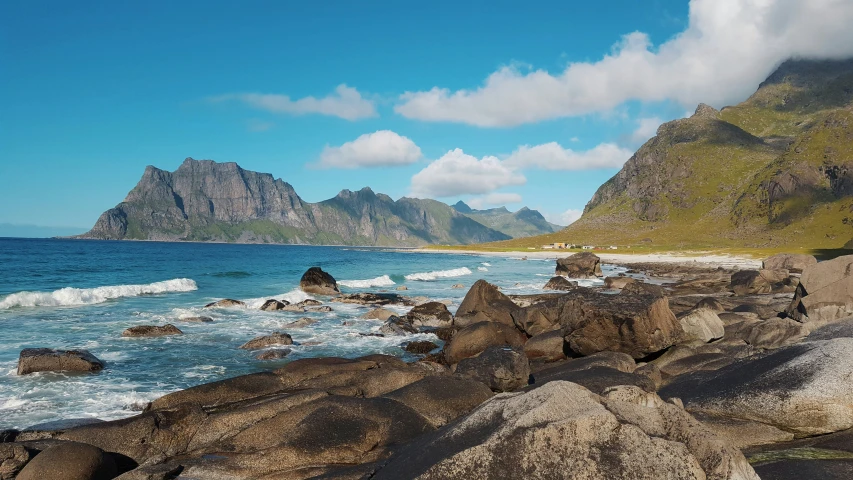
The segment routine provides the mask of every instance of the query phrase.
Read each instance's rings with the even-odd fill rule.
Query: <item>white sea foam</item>
[[[346,287],[355,288],[360,288],[381,287],[392,286],[396,284],[387,274],[373,279],[361,280],[341,280],[337,281],[338,284]]]
[[[480,264],[486,267],[491,267],[492,265],[490,263],[486,262],[483,262]]]
[[[298,303],[307,299],[313,299],[313,297],[300,289],[294,289],[289,292],[270,296],[242,300],[246,303],[246,308],[253,310],[260,308],[267,300],[272,299],[284,300],[292,304]]]
[[[488,268],[484,267],[477,267],[478,271],[487,272],[488,270]]]
[[[416,273],[404,276],[407,280],[432,281],[442,278],[450,278],[463,276],[472,274],[472,271],[466,267],[461,267],[461,268],[439,271]]]
[[[0,310],[16,307],[56,306],[77,306],[103,303],[111,299],[144,295],[174,292],[185,292],[197,290],[196,282],[190,279],[181,278],[147,284],[106,286],[84,289],[70,287],[50,292],[20,292],[8,295],[0,301]]]

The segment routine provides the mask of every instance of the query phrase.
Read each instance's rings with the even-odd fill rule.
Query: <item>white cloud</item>
[[[464,153],[461,149],[454,149],[433,162],[412,177],[411,184],[412,194],[416,196],[437,197],[445,197],[469,194],[476,195],[491,193],[501,187],[513,185],[522,185],[526,183],[526,178],[520,173],[504,165],[497,157],[487,156],[481,159]]]
[[[289,96],[277,94],[243,93],[222,95],[209,99],[214,102],[237,100],[255,108],[276,113],[283,113],[295,115],[314,114],[319,114],[338,117],[348,120],[354,120],[377,116],[374,101],[366,99],[354,88],[342,84],[337,87],[333,93],[321,98],[310,96],[293,101]]]
[[[584,170],[602,168],[620,168],[631,156],[633,152],[611,143],[603,143],[589,150],[580,152],[564,148],[556,142],[552,142],[535,146],[521,146],[504,161],[505,165],[514,168],[539,168],[549,170]]]
[[[651,138],[656,135],[657,129],[664,121],[657,117],[649,117],[647,118],[641,118],[637,120],[638,126],[631,135],[631,140],[632,144],[640,144],[644,143]]]
[[[514,193],[495,193],[473,198],[466,202],[470,206],[475,209],[480,209],[503,206],[508,204],[521,203],[522,199],[521,195]]]
[[[381,130],[376,132],[359,136],[356,140],[345,143],[338,147],[326,146],[320,156],[318,166],[322,168],[348,168],[392,166],[413,164],[422,158],[421,149],[410,139],[389,130]]]
[[[780,62],[793,57],[818,58],[844,58],[853,55],[853,2],[846,0],[691,0],[688,26],[684,31],[659,46],[652,45],[647,34],[636,32],[626,34],[609,55],[594,63],[574,62],[555,75],[543,70],[523,72],[513,66],[504,67],[493,73],[477,89],[452,91],[437,87],[427,91],[403,93],[395,107],[396,112],[408,118],[430,121],[458,122],[487,127],[504,127],[556,118],[607,111],[629,100],[654,101],[669,99],[691,108],[702,101],[718,107],[744,100]]]
[[[550,222],[558,225],[565,226],[569,225],[577,220],[582,216],[583,210],[573,209],[569,209],[563,212],[551,213],[542,212],[543,216]]]

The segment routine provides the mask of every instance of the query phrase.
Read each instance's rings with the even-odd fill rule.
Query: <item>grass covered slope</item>
[[[452,206],[457,211],[479,223],[501,232],[513,238],[529,237],[559,231],[562,227],[548,222],[540,212],[524,207],[515,212],[511,212],[504,207],[481,210],[473,209],[464,202],[460,201]]]
[[[598,245],[630,245],[653,249],[681,250],[686,249],[832,249],[841,248],[853,238],[853,61],[787,61],[744,103],[718,111],[701,104],[692,117],[667,123],[627,161],[622,170],[600,187],[587,205],[582,218],[559,233],[490,244],[489,248],[526,248],[554,242],[567,242]]]

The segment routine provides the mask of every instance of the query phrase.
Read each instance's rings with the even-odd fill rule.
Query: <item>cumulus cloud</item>
[[[647,118],[641,118],[637,120],[637,127],[631,135],[631,140],[632,144],[640,144],[644,143],[651,138],[656,135],[657,129],[664,121],[657,117],[649,117]]]
[[[412,177],[411,184],[412,194],[416,196],[435,197],[446,197],[470,194],[477,195],[490,193],[502,187],[514,185],[522,185],[526,183],[526,178],[520,173],[504,165],[497,157],[487,156],[480,159],[464,153],[460,148],[448,152]]]
[[[345,168],[350,169],[364,167],[376,167],[406,165],[414,163],[421,159],[422,155],[421,149],[410,139],[389,130],[381,130],[373,133],[361,135],[355,140],[336,147],[326,145],[322,152],[318,164],[319,168]]]
[[[255,108],[275,113],[281,113],[294,115],[317,114],[333,116],[348,120],[355,120],[377,116],[375,105],[374,101],[366,99],[354,88],[342,84],[337,87],[333,93],[321,98],[310,96],[293,101],[288,95],[276,94],[246,93],[228,94],[210,98],[212,102],[239,101]]]
[[[600,61],[570,63],[564,71],[552,74],[544,70],[522,71],[512,65],[491,73],[480,88],[453,91],[438,86],[426,91],[404,93],[395,107],[396,113],[418,120],[459,122],[486,127],[504,127],[556,118],[607,111],[629,100],[651,101],[672,100],[690,108],[702,101],[718,107],[744,100],[780,62],[793,57],[820,58],[844,58],[853,55],[853,3],[849,0],[691,0],[688,26],[684,31],[659,46],[653,45],[647,34],[639,32],[628,33]]]
[[[573,209],[569,209],[563,212],[553,213],[548,213],[542,212],[544,217],[550,222],[562,226],[566,226],[576,221],[582,216],[583,210]]]
[[[495,193],[473,198],[466,202],[470,206],[475,209],[480,209],[503,206],[510,204],[518,203],[522,202],[522,196],[516,193]]]
[[[631,156],[633,152],[611,143],[603,143],[589,150],[577,152],[571,149],[564,148],[556,142],[552,142],[535,146],[521,146],[504,161],[505,166],[518,169],[525,168],[537,168],[549,170],[583,170],[603,168],[620,168]]]

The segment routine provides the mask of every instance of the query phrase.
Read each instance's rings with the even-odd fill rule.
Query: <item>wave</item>
[[[492,265],[490,263],[486,262],[483,262],[480,264],[486,267],[491,267]]]
[[[387,274],[373,279],[361,280],[341,280],[337,281],[338,284],[346,287],[355,288],[383,287],[397,285]]]
[[[472,271],[466,267],[461,267],[461,268],[439,271],[416,273],[404,276],[408,280],[427,281],[433,281],[442,278],[450,278],[473,274]]]
[[[103,303],[111,299],[174,292],[187,292],[197,290],[197,283],[191,279],[181,278],[147,284],[106,286],[84,289],[68,287],[51,292],[20,292],[8,295],[0,301],[0,310],[18,307],[58,306],[77,306]]]
[[[246,299],[241,300],[246,304],[246,308],[254,310],[259,309],[267,300],[272,299],[284,300],[292,304],[298,303],[304,300],[315,298],[298,288],[285,293],[261,297]]]
[[[487,272],[488,270],[488,268],[484,267],[477,267],[477,270],[483,272]]]

